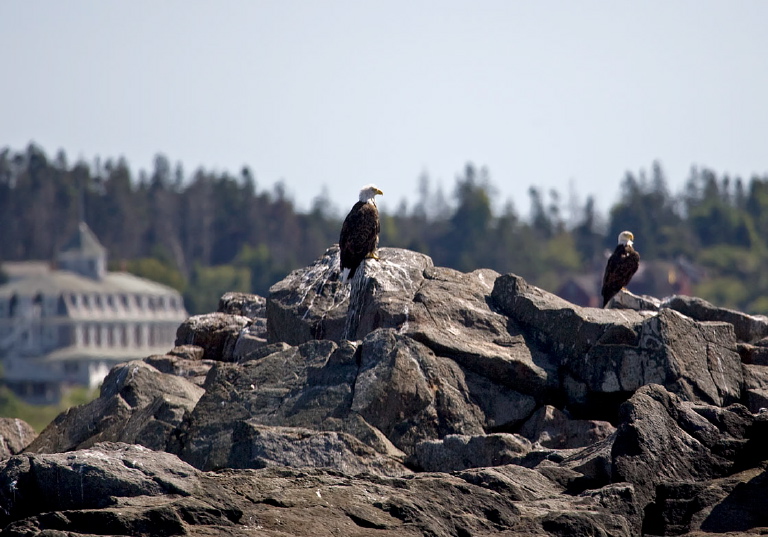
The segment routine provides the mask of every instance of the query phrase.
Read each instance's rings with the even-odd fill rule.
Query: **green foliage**
[[[290,269],[288,266],[278,264],[275,256],[272,255],[267,244],[261,244],[254,248],[246,244],[242,248],[235,259],[233,263],[238,269],[247,270],[250,287],[248,291],[262,296],[267,296],[271,286],[278,281],[287,275]]]
[[[126,271],[138,276],[167,285],[183,293],[186,287],[186,281],[180,271],[173,266],[157,258],[142,258],[128,261],[123,264]]]
[[[743,280],[756,273],[761,267],[760,261],[751,250],[742,246],[737,246],[719,243],[709,248],[702,249],[697,257],[700,264],[715,274],[718,274],[724,277],[732,277]]]
[[[39,433],[57,416],[62,412],[73,406],[85,404],[97,397],[99,390],[89,390],[85,388],[74,388],[67,391],[57,405],[35,405],[24,402],[7,387],[3,386],[0,389],[0,417],[17,418],[22,420],[32,426],[35,431]]]
[[[213,312],[217,310],[219,298],[227,292],[251,292],[250,273],[249,269],[227,265],[218,265],[220,266],[207,267],[197,266],[193,272],[193,276],[188,289],[184,296],[186,306],[191,313]]]
[[[340,225],[349,207],[333,208],[326,191],[321,191],[308,214],[298,213],[281,182],[269,190],[260,190],[252,172],[245,167],[237,176],[199,169],[186,178],[182,167],[159,154],[151,171],[133,175],[123,158],[91,166],[81,161],[70,164],[63,151],[50,160],[40,148],[32,144],[23,151],[0,150],[0,253],[0,260],[50,259],[84,216],[115,260],[112,266],[158,281],[182,291],[191,314],[214,310],[220,295],[232,289],[266,295],[270,287],[292,270],[309,264],[338,240]],[[436,265],[467,271],[482,267],[519,274],[535,284],[553,291],[570,276],[603,271],[606,250],[614,249],[619,231],[630,229],[644,261],[663,260],[703,269],[695,291],[707,300],[757,313],[767,313],[768,272],[760,269],[768,264],[768,177],[753,177],[747,182],[694,167],[681,193],[671,194],[661,164],[653,162],[649,171],[627,172],[620,184],[621,196],[605,217],[597,213],[593,200],[564,212],[560,192],[530,187],[530,218],[521,219],[510,201],[495,215],[495,189],[487,169],[468,163],[457,177],[449,200],[425,173],[414,182],[415,191],[399,193],[403,200],[393,214],[381,214],[381,246],[409,248],[430,255]],[[398,195],[383,185],[389,197]]]
[[[737,279],[720,277],[708,280],[697,285],[694,290],[695,294],[702,297],[722,307],[743,309],[739,306],[744,303],[751,297],[750,292],[746,285]]]

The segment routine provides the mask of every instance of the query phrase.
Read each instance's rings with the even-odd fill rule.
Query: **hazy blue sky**
[[[529,185],[595,195],[604,213],[616,199],[624,171],[646,169],[659,158],[676,192],[693,164],[744,177],[768,172],[768,1],[644,1],[640,2],[548,1],[223,1],[51,1],[3,0],[0,4],[0,145],[22,150],[32,140],[52,155],[61,147],[71,160],[125,156],[134,172],[151,169],[154,155],[160,151],[191,174],[198,166],[236,174],[244,164],[252,168],[261,189],[282,180],[300,208],[306,208],[325,186],[338,210],[346,212],[363,184],[374,182],[386,192],[380,204],[391,211],[402,198],[415,199],[418,175],[426,172],[450,194],[456,177],[468,161],[488,168],[501,200],[512,199],[518,211],[527,214]]]

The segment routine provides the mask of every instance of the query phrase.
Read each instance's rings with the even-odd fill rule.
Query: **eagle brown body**
[[[343,222],[339,240],[340,254],[340,265],[342,276],[342,281],[346,281],[352,278],[360,264],[368,257],[376,257],[375,252],[379,242],[380,224],[378,211],[374,201],[374,195],[383,193],[372,185],[361,190],[360,199],[352,208]]]
[[[608,260],[604,273],[601,293],[603,298],[603,307],[622,289],[628,284],[636,272],[639,266],[640,255],[633,247],[632,243],[634,238],[631,233],[624,231],[619,236],[619,243],[614,251]]]

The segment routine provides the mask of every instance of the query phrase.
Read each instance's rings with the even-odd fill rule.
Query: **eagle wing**
[[[629,283],[639,266],[640,254],[630,246],[619,245],[609,258],[606,266],[601,293],[603,298],[603,307],[607,304],[610,299]]]
[[[341,269],[347,268],[351,269],[349,277],[353,276],[356,268],[364,259],[376,249],[380,230],[380,223],[377,208],[372,203],[357,202],[343,222],[339,241],[341,261]]]

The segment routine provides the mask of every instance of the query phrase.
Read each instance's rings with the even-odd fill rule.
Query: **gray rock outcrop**
[[[63,413],[20,453],[16,446],[0,464],[0,522],[6,535],[177,534],[204,535],[417,535],[697,535],[703,532],[759,532],[768,527],[760,501],[768,455],[768,368],[759,356],[767,344],[763,318],[720,309],[687,296],[663,300],[618,295],[610,309],[580,308],[515,276],[484,269],[466,273],[435,266],[426,255],[382,247],[379,260],[367,260],[348,286],[338,280],[338,247],[331,248],[314,263],[275,283],[268,298],[236,293],[223,295],[217,312],[190,318],[178,328],[176,349],[113,368],[95,401]]]

